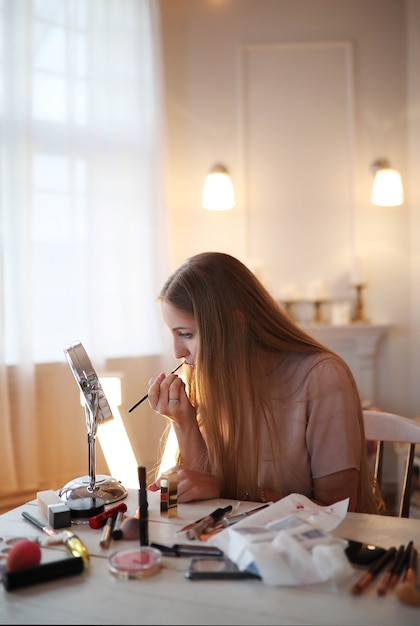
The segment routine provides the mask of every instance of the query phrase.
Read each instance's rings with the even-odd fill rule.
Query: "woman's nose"
[[[176,359],[185,358],[189,353],[189,352],[187,348],[183,343],[184,342],[174,341],[173,346],[173,350],[174,356]]]

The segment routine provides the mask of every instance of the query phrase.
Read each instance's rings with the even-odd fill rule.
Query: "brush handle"
[[[148,393],[147,393],[134,404],[128,411],[129,413],[131,412],[138,406],[145,401],[148,397]],[[184,365],[184,361],[175,368],[175,369],[170,372],[172,374],[173,374]]]

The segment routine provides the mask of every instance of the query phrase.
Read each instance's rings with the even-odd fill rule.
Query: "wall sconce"
[[[216,211],[221,211],[230,209],[235,206],[235,199],[233,185],[227,169],[223,164],[216,164],[207,176],[204,184],[202,198],[202,206],[206,209]]]
[[[371,167],[375,175],[372,189],[371,200],[372,204],[379,206],[399,206],[404,202],[402,181],[399,171],[390,168],[389,160],[384,159],[374,161]]]

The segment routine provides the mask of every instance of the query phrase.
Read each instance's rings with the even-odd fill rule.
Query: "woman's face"
[[[166,301],[161,301],[161,314],[164,323],[169,330],[172,336],[174,357],[177,359],[183,358],[188,365],[193,368],[195,364],[199,346],[199,335],[195,319],[192,315],[181,311]]]

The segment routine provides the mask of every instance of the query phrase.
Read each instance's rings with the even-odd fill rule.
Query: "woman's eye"
[[[192,338],[192,333],[179,333],[179,336],[183,338],[188,338],[186,339]]]

